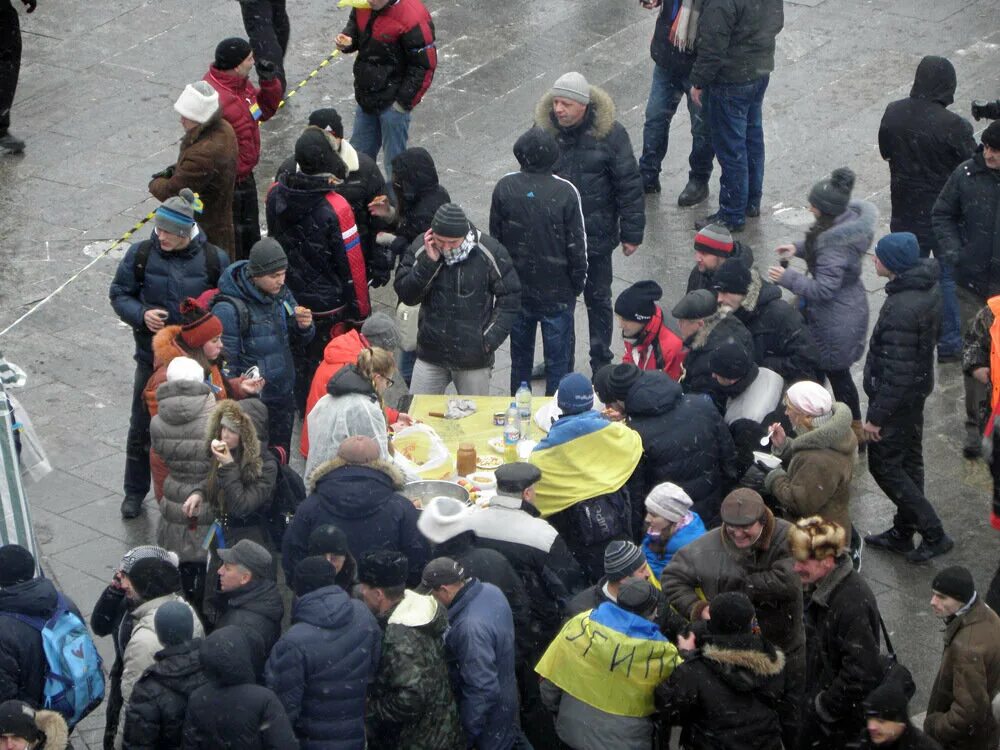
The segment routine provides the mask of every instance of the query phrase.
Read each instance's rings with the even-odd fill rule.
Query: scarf
[[[468,233],[460,246],[453,250],[441,250],[441,255],[445,265],[452,266],[467,259],[477,244],[477,239],[476,232],[470,229]]]
[[[705,0],[674,0],[674,13],[669,35],[669,39],[676,49],[682,52],[690,52],[694,51],[700,17]]]

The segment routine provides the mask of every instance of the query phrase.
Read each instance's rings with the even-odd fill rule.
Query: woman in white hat
[[[682,488],[670,482],[666,482],[655,486],[646,497],[645,502],[646,514],[645,518],[646,530],[642,545],[648,564],[654,574],[658,577],[677,551],[706,532],[704,524],[699,515],[691,510],[692,500]]]

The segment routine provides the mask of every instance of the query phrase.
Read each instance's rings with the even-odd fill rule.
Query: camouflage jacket
[[[390,613],[384,629],[380,667],[370,691],[366,719],[368,727],[368,746],[370,750],[464,750],[466,744],[450,682],[444,654],[443,636],[447,626],[447,613],[433,598],[406,591],[404,598]]]
[[[971,375],[972,371],[980,367],[990,367],[990,357],[991,343],[990,330],[994,321],[994,315],[989,306],[984,305],[976,315],[964,335],[962,364],[965,375]]]

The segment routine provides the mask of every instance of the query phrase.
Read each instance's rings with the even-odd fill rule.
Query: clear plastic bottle
[[[516,392],[515,399],[520,422],[520,439],[525,440],[529,439],[530,435],[532,411],[531,405],[532,395],[531,389],[526,381],[522,381]]]
[[[504,459],[505,463],[510,463],[518,461],[518,456],[517,447],[520,437],[520,420],[516,402],[512,401],[507,411],[504,429]]]

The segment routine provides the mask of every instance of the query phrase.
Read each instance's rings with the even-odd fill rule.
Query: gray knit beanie
[[[266,237],[255,243],[251,249],[247,268],[248,274],[252,277],[264,276],[288,268],[288,259],[281,245],[274,238]]]
[[[591,89],[590,85],[584,76],[578,72],[573,71],[565,74],[558,78],[551,90],[551,93],[554,98],[565,98],[585,105],[590,103],[591,93]]]
[[[470,226],[467,216],[461,207],[454,203],[445,203],[438,208],[433,217],[431,228],[435,234],[445,238],[464,238],[470,230]]]
[[[834,170],[830,176],[816,183],[811,190],[809,196],[809,203],[823,214],[836,217],[840,215],[847,209],[855,181],[855,175],[852,170],[846,167],[842,167]]]

